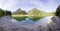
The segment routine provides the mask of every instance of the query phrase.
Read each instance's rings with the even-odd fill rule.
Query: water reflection
[[[27,25],[37,25],[35,26],[44,25],[46,26],[48,21],[50,21],[50,18],[53,16],[48,16],[46,17],[45,17],[41,19],[40,19],[35,22],[32,20],[28,18],[27,18],[19,23],[22,23],[20,24]],[[17,20],[13,19],[11,19],[15,22],[19,22]]]
[[[27,20],[23,20],[22,23],[28,24],[32,24],[36,23],[28,18],[25,19]]]
[[[8,31],[12,29],[14,29],[14,31],[17,31],[18,30],[18,31],[23,31],[24,30],[24,31],[27,30],[27,31],[37,31],[37,30],[40,31],[40,30],[44,30],[45,28],[44,27],[46,27],[47,26],[47,23],[46,22],[49,21],[50,17],[47,17],[37,20],[35,23],[34,21],[28,18],[26,18],[25,20],[21,21],[21,22],[17,21],[16,19],[10,19],[10,17],[9,16],[7,16],[0,18],[0,27],[3,27],[4,28],[5,27],[5,29],[8,29]],[[40,26],[40,25],[42,25]],[[44,26],[45,25],[45,26]],[[43,27],[43,28],[42,27]],[[8,29],[9,28],[9,29]]]
[[[15,19],[11,19],[12,22],[19,22]]]
[[[48,21],[51,21],[52,16],[48,16],[46,17],[45,17],[41,19],[37,20],[36,25],[39,26],[40,25],[47,26]]]
[[[28,18],[24,19],[26,20],[21,21],[22,24],[29,25],[34,25],[35,23],[35,22]]]

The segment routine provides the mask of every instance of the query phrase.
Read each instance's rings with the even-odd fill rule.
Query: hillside
[[[13,11],[13,15],[24,15],[35,16],[49,16],[54,14],[55,12],[48,13],[43,11],[36,8],[34,8],[29,11],[28,10],[28,14],[26,11],[19,8],[14,12]]]
[[[16,15],[26,15],[27,13],[27,12],[19,8],[19,10],[18,8],[15,12],[11,13],[14,15],[18,14]]]
[[[47,13],[43,11],[36,8],[34,8],[28,12],[28,15],[35,16],[41,16]]]

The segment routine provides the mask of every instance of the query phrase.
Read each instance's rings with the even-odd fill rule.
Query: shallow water
[[[47,25],[48,23],[45,22],[49,21],[50,17],[46,17],[38,20],[37,22],[35,22],[29,19],[29,18],[26,18],[26,19],[20,22],[15,19],[10,19],[10,17],[9,16],[5,16],[5,17],[0,18],[0,27],[2,27],[4,29],[8,31],[39,31],[45,28],[44,27],[47,27]],[[41,27],[41,26],[43,26]],[[45,26],[44,25],[45,25]],[[42,28],[43,27],[43,28]]]
[[[34,28],[41,25],[41,26],[45,26],[46,27],[48,23],[49,20],[50,22],[50,19],[52,16],[49,17],[48,15],[47,17],[40,19],[35,22],[32,20],[28,18],[27,18],[19,23],[25,27],[33,28],[32,27]],[[18,21],[14,19],[14,22],[16,22]]]

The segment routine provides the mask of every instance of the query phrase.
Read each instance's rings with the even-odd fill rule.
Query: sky
[[[6,10],[13,11],[11,12],[18,10],[16,9],[21,8],[23,10],[27,11],[27,12],[34,8],[36,8],[43,11],[50,12],[55,11],[59,4],[60,4],[60,0],[0,0],[0,8]]]

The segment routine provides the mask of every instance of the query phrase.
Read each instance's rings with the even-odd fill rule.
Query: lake
[[[28,18],[27,18],[24,20],[20,21],[20,23],[21,24],[25,26],[33,26],[31,27],[37,26],[44,25],[42,26],[47,26],[47,23],[49,23],[51,19],[49,19],[53,16],[48,16],[37,20],[36,22]],[[15,20],[17,19],[12,19],[14,23],[15,22],[19,22],[19,21]]]
[[[28,18],[27,18],[24,20],[20,22],[15,19],[12,18],[8,16],[3,16],[5,17],[0,18],[0,27],[1,27],[6,30],[9,31],[45,31],[46,27],[47,29],[47,24],[52,20],[50,18],[53,16],[48,16],[40,19],[36,21],[36,22]]]

